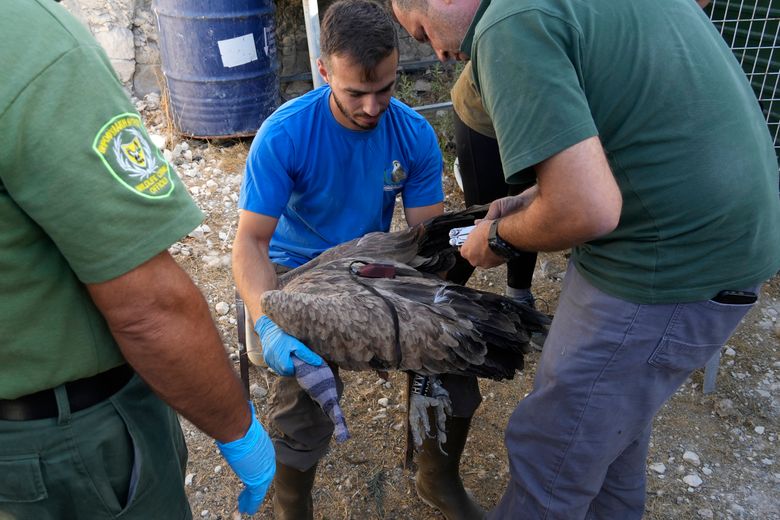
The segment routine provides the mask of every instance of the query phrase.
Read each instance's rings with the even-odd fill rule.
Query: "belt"
[[[94,376],[65,383],[65,388],[72,413],[88,408],[106,399],[114,394],[120,389],[132,378],[134,371],[129,365],[124,364]],[[59,413],[54,389],[48,389],[11,400],[0,400],[0,420],[15,421],[25,421],[56,417]]]

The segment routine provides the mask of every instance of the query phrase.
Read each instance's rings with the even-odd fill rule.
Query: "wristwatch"
[[[489,229],[488,240],[488,245],[492,252],[505,259],[510,260],[516,258],[522,254],[522,251],[515,248],[510,244],[501,238],[498,233],[498,225],[501,218],[492,221]]]

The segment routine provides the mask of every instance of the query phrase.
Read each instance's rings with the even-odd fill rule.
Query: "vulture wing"
[[[373,232],[336,246],[325,251],[317,257],[303,265],[286,273],[279,278],[280,287],[285,287],[290,281],[319,266],[337,259],[367,257],[406,264],[421,271],[431,273],[446,271],[454,265],[458,249],[449,245],[449,231],[454,228],[472,225],[476,219],[485,217],[489,205],[475,205],[461,211],[441,215],[410,228],[395,232]]]
[[[267,315],[288,333],[298,338],[325,358],[348,370],[398,369],[427,374],[453,373],[498,379],[511,378],[522,365],[523,352],[528,350],[529,333],[545,328],[549,319],[533,309],[498,295],[455,285],[418,271],[403,263],[381,258],[361,256],[323,262],[291,279],[282,290],[263,293],[262,306]],[[395,266],[395,278],[364,278],[355,274],[355,264],[386,263]]]

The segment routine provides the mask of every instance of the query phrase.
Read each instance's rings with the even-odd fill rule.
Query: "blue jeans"
[[[664,403],[686,380],[693,370],[703,366],[724,344],[752,305],[727,305],[708,300],[681,304],[636,304],[613,297],[593,287],[570,265],[564,281],[558,308],[538,366],[533,391],[521,401],[511,416],[505,438],[510,464],[510,480],[507,490],[489,519],[640,519],[645,507],[645,466],[653,417]]]

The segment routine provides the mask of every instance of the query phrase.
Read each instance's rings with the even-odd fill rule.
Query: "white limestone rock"
[[[683,460],[686,461],[695,466],[699,466],[701,463],[699,456],[694,452],[687,450],[686,450],[683,455]]]
[[[167,141],[166,137],[160,134],[150,133],[149,135],[150,139],[155,146],[159,149],[164,149]]]
[[[687,485],[693,488],[699,487],[703,482],[699,476],[695,474],[689,474],[684,477],[683,480]]]
[[[661,463],[654,463],[649,466],[650,469],[656,473],[663,475],[666,471],[666,467],[665,464]]]

